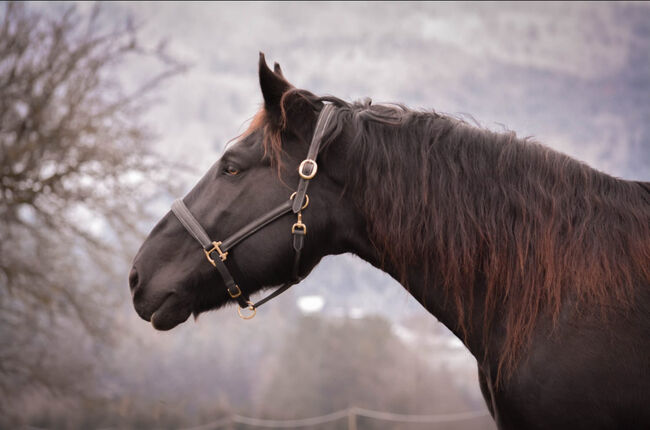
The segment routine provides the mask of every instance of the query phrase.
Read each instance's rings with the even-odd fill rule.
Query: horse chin
[[[156,330],[165,331],[169,330],[186,321],[192,313],[191,309],[179,303],[172,300],[166,300],[161,307],[152,314],[150,320],[151,324]]]

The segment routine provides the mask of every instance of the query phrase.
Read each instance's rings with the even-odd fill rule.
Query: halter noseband
[[[298,169],[300,179],[296,191],[283,203],[240,229],[222,241],[212,241],[200,224],[185,205],[181,199],[174,201],[171,208],[174,214],[185,228],[201,245],[208,261],[217,269],[225,284],[228,294],[239,303],[238,313],[241,318],[250,319],[255,316],[257,308],[271,299],[277,296],[302,280],[299,274],[300,259],[307,228],[302,221],[302,210],[306,209],[309,204],[309,198],[306,192],[310,180],[314,178],[318,168],[316,160],[325,131],[335,108],[330,104],[326,104],[319,115],[306,159],[301,162]],[[239,286],[235,281],[226,263],[229,251],[242,241],[262,228],[289,213],[297,214],[297,221],[292,225],[293,246],[295,253],[293,269],[293,279],[280,287],[271,294],[255,303],[250,301],[248,295],[243,294]],[[241,312],[245,308],[253,313],[246,315]]]

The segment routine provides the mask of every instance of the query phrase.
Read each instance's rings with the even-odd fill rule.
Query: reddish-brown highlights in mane
[[[475,301],[479,299],[483,315],[483,336],[487,336],[496,320],[505,325],[505,339],[499,355],[499,371],[507,374],[528,344],[536,323],[543,314],[556,320],[563,306],[570,304],[573,316],[597,310],[605,318],[610,311],[627,309],[634,301],[634,283],[650,283],[650,194],[636,183],[616,179],[530,140],[519,139],[512,133],[499,134],[467,125],[463,122],[433,113],[411,111],[401,106],[372,106],[360,103],[350,104],[334,98],[323,99],[338,104],[335,121],[351,138],[346,143],[350,175],[347,186],[367,218],[371,240],[392,264],[400,269],[404,280],[409,269],[420,268],[432,285],[439,283],[447,292],[448,304],[456,308],[460,330],[466,333]],[[282,150],[280,137],[265,138],[265,150],[278,160]]]
[[[262,108],[255,114],[248,127],[237,139],[243,139],[251,135],[257,131],[261,131],[263,136],[262,141],[264,152],[264,156],[269,158],[273,164],[277,166],[279,173],[283,166],[281,154],[282,152],[282,142],[281,135],[283,127],[275,124],[268,120],[268,116],[264,108]]]

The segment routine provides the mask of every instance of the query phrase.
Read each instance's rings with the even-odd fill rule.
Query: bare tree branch
[[[156,90],[170,78],[185,70],[186,66],[167,53],[163,42],[149,46],[138,41],[138,27],[129,20],[120,28],[103,28],[100,23],[101,7],[96,4],[87,15],[80,14],[73,4],[56,13],[41,14],[20,3],[9,2],[2,5],[0,24],[0,238],[0,341],[4,345],[0,355],[0,405],[5,404],[6,395],[16,396],[16,388],[60,390],[76,386],[76,372],[52,372],[52,366],[85,366],[79,362],[56,361],[56,347],[51,340],[74,332],[95,342],[107,342],[112,338],[106,329],[116,297],[112,285],[124,278],[124,273],[115,273],[115,267],[123,267],[124,249],[143,236],[137,221],[147,216],[146,204],[169,183],[161,172],[166,164],[149,148],[154,136],[142,119]],[[131,92],[125,89],[118,72],[125,61],[157,60],[158,72],[134,83]]]

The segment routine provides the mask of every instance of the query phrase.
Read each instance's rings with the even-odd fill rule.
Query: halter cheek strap
[[[309,204],[309,198],[306,192],[308,187],[309,181],[315,177],[318,168],[316,160],[325,131],[335,109],[333,105],[325,105],[319,116],[306,159],[301,162],[298,171],[301,178],[296,191],[285,202],[241,228],[223,241],[212,241],[209,236],[181,199],[173,202],[171,209],[183,226],[201,245],[207,259],[218,271],[225,284],[227,291],[231,298],[236,300],[239,305],[238,313],[241,318],[248,319],[253,318],[258,307],[285,291],[302,280],[299,275],[300,259],[308,227],[302,221],[302,211],[306,209]],[[297,214],[297,220],[290,229],[293,238],[294,260],[292,271],[292,280],[284,284],[268,296],[255,303],[250,301],[248,295],[244,294],[232,275],[227,263],[229,251],[246,238],[288,213]],[[251,313],[245,315],[241,310],[248,309]],[[233,271],[240,272],[233,266]]]
[[[298,185],[296,193],[296,197],[293,202],[292,211],[295,213],[299,213],[306,197],[306,193],[309,182],[316,175],[318,167],[316,161],[324,135],[335,109],[333,105],[326,105],[320,113],[308,152],[306,159],[301,162],[298,169],[299,174],[301,178]]]

